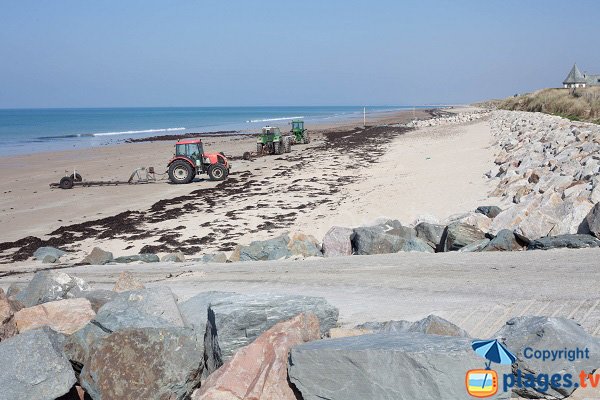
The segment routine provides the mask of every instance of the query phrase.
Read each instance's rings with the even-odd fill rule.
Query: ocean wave
[[[137,130],[112,132],[98,133],[91,134],[91,136],[97,137],[100,136],[108,136],[119,135],[134,134],[151,133],[162,132],[181,131],[187,129],[184,127],[180,127],[176,128],[167,128],[157,129]]]
[[[296,119],[304,118],[304,116],[292,116],[294,117],[289,117],[271,118],[263,119],[251,120],[245,121],[248,123],[268,122],[275,121],[289,120]]]
[[[138,130],[120,131],[110,132],[92,133],[72,134],[53,136],[40,137],[39,139],[45,140],[74,138],[93,137],[112,136],[119,135],[123,135],[140,134],[147,133],[168,132],[185,130],[185,127],[178,127],[174,128],[164,128],[154,129]]]

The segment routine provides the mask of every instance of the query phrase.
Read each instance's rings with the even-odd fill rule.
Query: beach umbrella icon
[[[499,364],[510,365],[516,361],[516,357],[501,343],[496,339],[492,340],[478,340],[472,342],[472,348],[477,354],[488,360],[486,364],[486,369],[489,369],[492,362]]]

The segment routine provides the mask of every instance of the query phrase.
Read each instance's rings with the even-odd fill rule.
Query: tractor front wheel
[[[284,141],[284,151],[285,153],[289,153],[291,152],[291,148],[292,138],[290,137],[286,137]]]
[[[208,172],[209,177],[211,180],[218,181],[224,180],[227,176],[228,174],[228,170],[223,165],[219,164],[214,164],[209,167]]]
[[[263,151],[263,145],[262,143],[258,143],[257,146],[257,152],[259,156],[262,155]]]
[[[274,154],[278,155],[282,154],[282,149],[281,142],[274,142]]]
[[[189,183],[193,180],[194,176],[194,169],[190,163],[186,161],[182,160],[175,160],[169,167],[168,173],[170,181],[175,184],[185,184]]]

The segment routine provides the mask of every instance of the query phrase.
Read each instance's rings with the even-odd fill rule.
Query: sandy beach
[[[14,242],[30,236],[61,242],[78,257],[98,246],[118,254],[135,254],[142,250],[159,253],[180,250],[193,257],[217,250],[230,251],[235,244],[246,244],[253,240],[267,238],[292,229],[320,237],[333,225],[352,226],[374,222],[378,217],[394,218],[408,224],[421,214],[431,214],[441,220],[455,213],[471,211],[486,198],[491,187],[481,172],[490,168],[493,162],[489,130],[484,120],[462,129],[455,127],[431,128],[412,131],[394,125],[429,116],[424,110],[382,114],[379,120],[369,122],[380,127],[356,133],[357,124],[311,127],[312,142],[308,145],[296,145],[288,155],[260,157],[247,161],[241,159],[242,152],[254,149],[255,138],[246,136],[203,137],[206,151],[222,151],[232,158],[233,170],[226,182],[212,182],[202,177],[187,185],[174,185],[162,180],[152,184],[76,188],[72,190],[51,189],[47,185],[75,169],[87,180],[126,180],[136,167],[153,166],[159,174],[163,172],[173,152],[173,141],[122,144],[89,149],[0,158],[0,165],[8,178],[1,182],[0,224],[12,227],[1,232],[0,242]]]

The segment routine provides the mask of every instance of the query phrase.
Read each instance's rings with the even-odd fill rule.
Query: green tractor
[[[304,128],[304,120],[294,120],[291,122],[292,128],[290,131],[293,135],[293,139],[295,144],[308,144],[310,141],[308,133],[308,130]]]
[[[292,137],[289,135],[283,135],[278,127],[272,127],[268,126],[262,128],[261,134],[258,136],[257,145],[257,152],[259,155],[266,154],[278,154],[289,153],[291,150]]]

